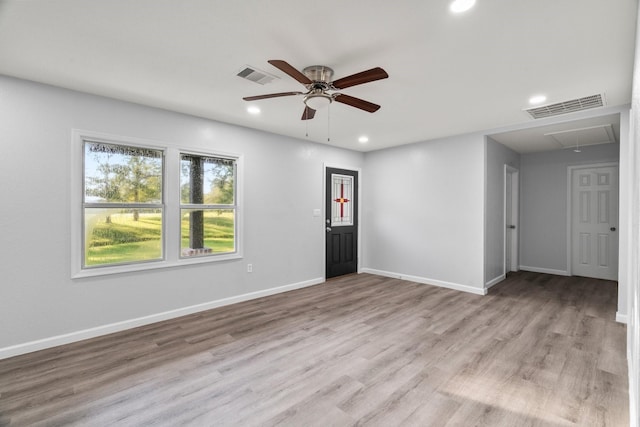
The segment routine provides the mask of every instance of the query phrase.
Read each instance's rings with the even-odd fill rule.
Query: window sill
[[[77,279],[110,275],[115,274],[123,274],[140,271],[145,271],[169,268],[181,267],[190,265],[214,263],[239,259],[243,259],[241,253],[231,253],[229,254],[208,256],[204,256],[189,258],[182,258],[178,260],[168,261],[152,261],[141,263],[112,266],[99,267],[84,269],[74,272],[70,278]]]

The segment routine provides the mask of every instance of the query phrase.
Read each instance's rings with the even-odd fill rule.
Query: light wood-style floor
[[[0,361],[0,425],[165,426],[191,425],[200,426],[353,426],[628,426],[628,392],[625,350],[625,326],[614,322],[617,290],[616,282],[519,272],[493,288],[486,297],[366,274],[343,277],[317,286],[216,309],[115,334]]]

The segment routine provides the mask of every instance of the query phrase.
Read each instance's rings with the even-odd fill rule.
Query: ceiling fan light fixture
[[[334,99],[329,95],[324,93],[319,93],[317,94],[310,94],[304,97],[304,101],[305,105],[310,108],[314,110],[319,110],[327,107]]]

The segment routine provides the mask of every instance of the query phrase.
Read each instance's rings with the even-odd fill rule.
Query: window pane
[[[162,259],[162,209],[154,209],[85,208],[85,266],[109,265]]]
[[[86,141],[84,157],[84,186],[85,190],[84,199],[85,203],[162,203],[162,151],[121,145]]]
[[[183,154],[181,157],[181,203],[186,204],[234,204],[234,179],[235,161],[228,159]]]
[[[235,251],[235,211],[232,209],[181,209],[181,257],[188,257],[215,254],[213,253],[227,253]]]
[[[331,226],[349,226],[353,225],[352,211],[353,189],[353,177],[345,175],[332,174],[332,191]]]

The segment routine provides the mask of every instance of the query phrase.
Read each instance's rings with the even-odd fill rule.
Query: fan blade
[[[337,89],[341,89],[374,81],[387,78],[389,77],[387,73],[380,67],[377,67],[372,69],[348,76],[337,80],[332,83],[332,86]]]
[[[279,69],[293,78],[299,82],[304,85],[308,85],[312,83],[312,82],[309,78],[292,66],[285,61],[281,60],[269,60],[268,62],[272,65]]]
[[[309,120],[314,118],[316,110],[313,109],[307,106],[306,106],[304,111],[303,112],[303,116],[302,114],[301,120]]]
[[[304,93],[300,92],[285,92],[283,93],[276,93],[264,95],[252,96],[248,97],[244,97],[243,100],[248,101],[252,101],[270,98],[288,96],[298,95],[302,95]]]
[[[347,95],[341,94],[334,95],[334,100],[341,103],[346,104],[359,109],[372,113],[376,111],[380,108],[380,105],[375,104],[364,100]]]

